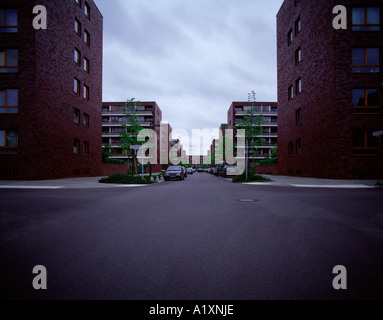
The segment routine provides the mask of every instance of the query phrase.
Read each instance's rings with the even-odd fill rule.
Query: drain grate
[[[238,201],[243,202],[255,202],[259,200],[251,199],[242,199]]]

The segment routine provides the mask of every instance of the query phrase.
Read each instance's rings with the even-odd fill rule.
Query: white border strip
[[[292,186],[302,188],[334,188],[353,189],[360,189],[369,188],[373,188],[375,187],[364,185],[305,185],[293,184],[289,184]]]
[[[48,189],[46,190],[55,189],[60,189],[65,188],[62,186],[20,186],[22,185],[18,186],[12,185],[13,186],[7,185],[0,185],[0,189]]]

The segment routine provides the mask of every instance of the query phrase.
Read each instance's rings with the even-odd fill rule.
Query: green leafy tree
[[[252,165],[252,170],[255,170],[255,158],[259,153],[258,147],[262,146],[265,142],[263,138],[258,137],[263,134],[263,129],[264,117],[261,115],[256,115],[254,111],[256,110],[256,106],[255,91],[248,94],[248,109],[244,119],[236,123],[235,129],[241,129],[245,130],[245,137],[247,152],[247,154],[253,154]]]
[[[106,144],[105,145],[102,150],[102,161],[103,163],[107,163],[112,155],[112,148],[110,144],[108,143]]]
[[[142,104],[138,101],[135,101],[135,98],[131,98],[133,99],[127,101],[123,108],[125,115],[125,119],[127,120],[127,124],[121,124],[124,129],[120,134],[120,144],[119,144],[129,157],[131,161],[131,167],[134,167],[137,176],[137,160],[136,151],[130,148],[133,145],[141,145],[145,143],[138,141],[138,133],[144,129],[138,119],[136,112],[137,108]],[[131,173],[132,171],[127,170]],[[129,165],[129,159],[128,162]]]
[[[271,153],[271,158],[272,160],[276,160],[278,157],[278,148],[277,143],[272,150]]]

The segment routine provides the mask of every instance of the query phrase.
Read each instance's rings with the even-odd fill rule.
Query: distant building
[[[196,168],[200,168],[203,163],[204,163],[205,157],[200,155],[189,155],[189,164]]]
[[[383,168],[382,137],[374,137],[373,132],[383,130],[382,97],[382,46],[383,42],[382,19],[382,0],[353,0],[327,1],[285,0],[277,16],[278,95],[279,121],[278,168],[279,174],[325,178],[383,178]],[[335,16],[332,12],[335,5],[344,5],[348,11],[347,30],[337,30],[332,26]]]
[[[249,110],[251,110],[255,116],[263,115],[263,125],[262,123],[263,131],[259,138],[263,139],[263,145],[255,147],[249,150],[249,160],[262,160],[271,157],[271,153],[274,148],[276,148],[278,141],[278,107],[276,102],[258,102],[254,103],[254,106],[249,106],[249,102],[233,102],[228,111],[228,128],[231,129],[235,128],[237,124],[247,116]]]
[[[37,2],[28,0],[0,0],[0,179],[20,179],[33,180],[88,176],[99,176],[101,172],[101,136],[100,132],[102,93],[103,18],[93,0],[81,1],[72,1],[42,0]],[[47,7],[48,22],[47,29],[35,30],[31,22],[35,16],[32,12],[36,4]]]
[[[129,125],[126,115],[127,111],[124,111],[125,102],[102,102],[102,142],[104,147],[108,144],[111,146],[113,154],[111,158],[114,159],[118,159],[126,161],[131,158],[131,155],[121,147],[120,133],[125,130],[122,125]],[[161,139],[160,131],[160,127],[162,119],[162,112],[156,102],[140,102],[140,106],[138,106],[133,110],[131,112],[136,114],[138,122],[141,124],[144,129],[153,129],[157,135],[157,164],[152,164],[152,172],[159,172],[162,170],[160,152],[160,137]]]

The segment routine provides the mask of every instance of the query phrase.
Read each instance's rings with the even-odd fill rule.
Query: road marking
[[[0,185],[0,189],[58,189],[65,188],[62,186],[20,186],[22,185],[18,186],[11,185],[13,186],[4,185]]]
[[[352,189],[369,188],[373,188],[375,187],[364,185],[304,185],[294,184],[290,184],[291,186],[303,188],[337,188]]]

